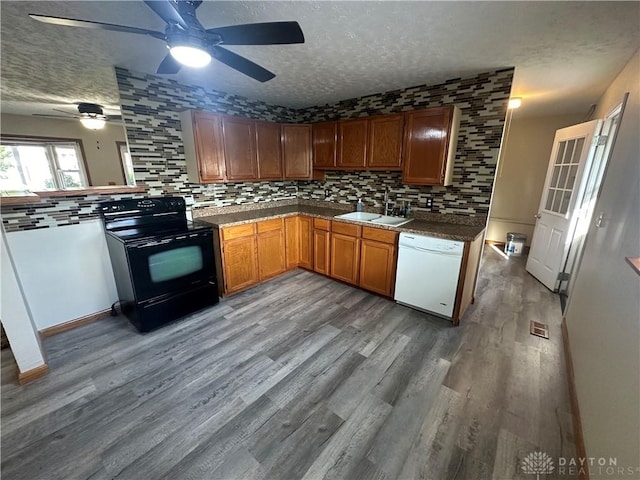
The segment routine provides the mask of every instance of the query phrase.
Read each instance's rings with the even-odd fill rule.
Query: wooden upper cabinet
[[[224,149],[227,180],[237,181],[257,179],[258,175],[257,163],[255,149],[254,121],[246,118],[228,116],[224,116],[222,124],[223,128]]]
[[[281,147],[281,131],[280,124],[260,121],[254,122],[255,128],[256,157],[257,163],[258,179],[263,180],[281,180],[283,177],[283,169]]]
[[[460,119],[460,110],[453,106],[447,106],[416,111],[407,113],[405,119],[404,157],[403,168],[403,183],[418,185],[450,185],[452,181],[453,165],[457,143],[458,130]]]
[[[362,168],[366,167],[369,120],[365,118],[363,119],[343,120],[338,123],[338,147],[337,166],[341,168]]]
[[[187,166],[188,180],[193,183],[204,183],[221,182],[225,180],[225,167],[222,130],[222,115],[199,111],[184,111],[181,116],[183,141]]]
[[[337,156],[337,140],[338,122],[334,121],[314,124],[312,126],[313,165],[314,168],[331,168],[336,166]]]
[[[385,115],[371,118],[369,126],[369,138],[367,157],[367,167],[371,169],[397,170],[401,169],[402,163],[402,151],[404,120],[404,115],[401,114],[397,115]]]
[[[311,137],[311,125],[284,124],[281,126],[282,132],[282,144],[284,171],[284,179],[297,179],[306,180],[312,178]]]

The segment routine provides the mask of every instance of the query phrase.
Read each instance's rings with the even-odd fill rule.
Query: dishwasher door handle
[[[439,255],[456,256],[462,256],[462,253],[455,252],[451,252],[439,250],[428,249],[420,247],[403,245],[402,244],[398,246],[400,249],[404,248],[410,250],[418,251],[427,253],[431,253]]]

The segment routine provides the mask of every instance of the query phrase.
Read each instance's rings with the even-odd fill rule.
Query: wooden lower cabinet
[[[331,277],[356,285],[358,284],[358,279],[360,259],[360,240],[356,237],[349,236],[341,234],[332,233],[331,237],[330,258]]]
[[[283,219],[276,219],[257,223],[257,229],[258,233],[256,238],[257,242],[258,274],[258,280],[262,281],[280,274],[286,270],[285,261],[285,242],[283,224]]]
[[[330,232],[314,228],[313,231],[313,270],[324,275],[329,275],[330,271]]]
[[[301,216],[299,218],[299,266],[306,269],[313,270],[314,267],[313,262],[313,220],[311,217]]]
[[[359,282],[359,286],[364,289],[390,297],[394,294],[395,264],[396,249],[394,245],[366,239],[362,239],[360,248],[361,254],[360,259]]]
[[[285,266],[287,270],[295,268],[300,264],[300,216],[294,216],[292,217],[288,217],[284,219],[285,239]]]
[[[242,237],[224,241],[222,245],[222,263],[224,278],[224,293],[232,293],[244,289],[258,282],[258,273],[256,249],[256,236],[252,236]]]

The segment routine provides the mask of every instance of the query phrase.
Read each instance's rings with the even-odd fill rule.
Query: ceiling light
[[[80,119],[81,124],[85,127],[92,130],[96,130],[104,128],[106,122],[104,118],[92,117],[85,117]]]
[[[209,53],[197,47],[180,45],[171,47],[170,50],[171,55],[178,61],[186,66],[200,68],[205,66],[210,62],[211,58]]]
[[[511,109],[515,109],[520,107],[522,102],[522,99],[519,97],[513,97],[515,98],[511,98],[508,103],[508,108]]]

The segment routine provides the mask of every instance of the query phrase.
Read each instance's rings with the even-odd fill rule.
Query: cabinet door
[[[361,249],[359,279],[359,286],[364,289],[390,297],[393,295],[393,289],[395,273],[395,249],[394,245],[378,242],[371,240],[361,239]]]
[[[330,264],[332,277],[352,284],[357,285],[360,259],[360,241],[358,238],[336,233],[331,233],[331,240],[330,255],[331,259]]]
[[[385,115],[370,119],[369,130],[369,139],[367,165],[370,169],[401,169],[404,117],[404,115]]]
[[[256,253],[256,236],[249,236],[234,239],[224,242],[222,255],[225,286],[225,293],[231,293],[237,291],[252,285],[258,282],[257,262]]]
[[[356,119],[354,120],[345,120],[338,123],[339,136],[338,143],[338,151],[337,166],[344,168],[365,168],[366,164],[367,151],[368,129],[369,119]]]
[[[198,174],[200,181],[204,183],[211,182],[219,182],[225,180],[225,170],[222,127],[222,120],[220,115],[203,112],[193,112],[193,132],[195,144],[196,160],[198,168]]]
[[[445,162],[448,151],[448,145],[453,107],[441,107],[428,109],[407,113],[406,118],[403,171],[403,183],[408,184],[431,185],[443,185],[445,180]]]
[[[311,125],[282,125],[282,140],[283,152],[284,174],[285,179],[312,179],[311,143]]]
[[[255,148],[254,122],[252,120],[243,118],[227,116],[223,118],[223,130],[226,173],[227,180],[237,181],[244,180],[256,180],[258,175]]]
[[[299,266],[310,270],[313,269],[313,237],[312,218],[304,216],[299,216]]]
[[[322,230],[313,229],[313,258],[314,256],[313,267],[314,271],[322,274],[329,275],[330,271],[330,232]]]
[[[313,168],[331,168],[336,166],[337,146],[337,134],[338,122],[325,122],[312,125],[313,163]]]
[[[273,277],[285,271],[285,254],[284,233],[282,229],[278,229],[257,235],[258,269],[260,281]]]
[[[255,122],[256,154],[258,173],[259,180],[278,179],[283,179],[283,170],[281,148],[281,133],[280,124],[265,122]]]
[[[292,217],[288,217],[284,219],[285,231],[285,259],[286,269],[292,269],[297,267],[300,262],[300,248],[299,225],[299,216],[294,216]]]

